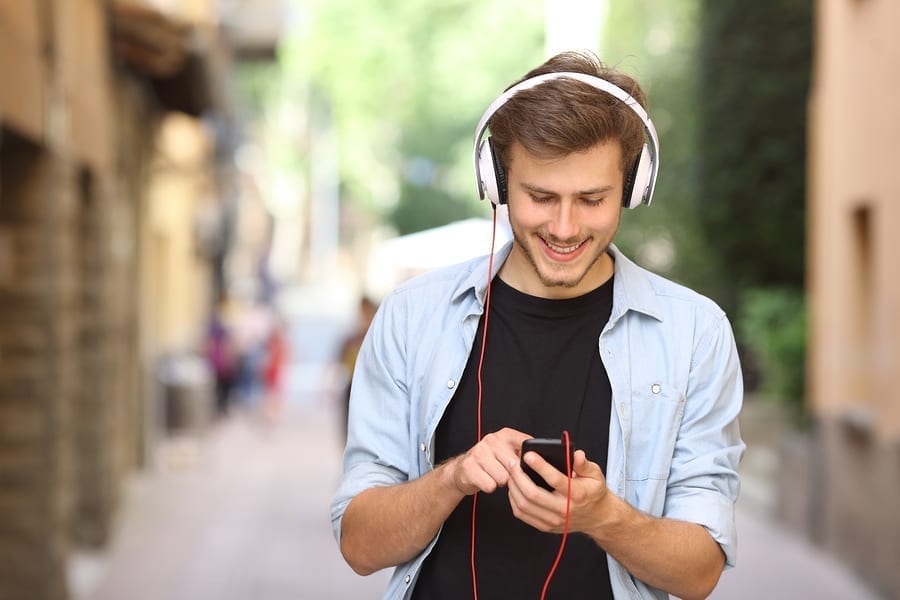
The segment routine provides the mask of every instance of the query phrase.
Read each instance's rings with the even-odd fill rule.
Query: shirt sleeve
[[[404,304],[396,294],[387,297],[379,309],[361,346],[353,375],[348,420],[347,443],[344,453],[342,476],[331,505],[332,525],[336,540],[340,543],[342,517],[349,503],[357,494],[371,487],[392,485],[409,480],[409,427],[410,415],[409,392],[406,373],[406,313]]]
[[[669,474],[664,517],[701,524],[724,550],[727,568],[736,564],[736,532],[734,520],[734,508],[740,489],[738,467],[745,448],[740,435],[738,420],[743,398],[743,383],[738,355],[731,327],[726,317],[722,314],[702,330],[695,343],[686,395],[685,411],[675,448],[672,467]]]

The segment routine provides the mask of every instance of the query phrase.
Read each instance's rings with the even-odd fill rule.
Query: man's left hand
[[[554,489],[550,492],[536,485],[522,469],[520,464],[510,465],[509,500],[514,516],[541,531],[552,533],[562,533],[565,525],[568,485],[568,478],[533,451],[521,458]],[[611,494],[606,485],[605,478],[599,465],[588,460],[583,450],[577,450],[574,455],[571,500],[569,508],[569,532],[586,532],[597,528],[604,502]]]

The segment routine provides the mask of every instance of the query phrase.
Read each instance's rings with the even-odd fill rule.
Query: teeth
[[[562,254],[566,254],[571,253],[578,249],[583,242],[579,242],[577,245],[562,247],[564,246],[558,246],[546,240],[547,245],[555,252]]]

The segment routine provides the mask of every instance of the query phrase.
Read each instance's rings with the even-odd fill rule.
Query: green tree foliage
[[[780,0],[764,3],[750,3],[733,0],[614,0],[611,5],[604,47],[604,60],[636,76],[649,94],[649,110],[660,135],[661,169],[653,206],[624,214],[617,242],[645,265],[685,283],[714,298],[734,320],[750,389],[760,377],[765,391],[792,404],[802,400],[805,344],[805,332],[802,296],[804,273],[806,107],[811,59],[811,0]],[[653,264],[651,250],[659,239],[671,243],[673,262],[667,267]]]
[[[605,31],[602,55],[604,61],[635,77],[648,95],[648,112],[657,129],[660,140],[660,171],[652,206],[625,212],[616,243],[647,267],[713,295],[718,275],[698,221],[699,174],[697,88],[697,43],[700,0],[616,0],[611,3]]]
[[[700,46],[699,109],[700,116],[699,145],[701,154],[700,195],[702,205],[698,213],[708,243],[718,260],[720,302],[730,313],[739,315],[738,342],[759,367],[763,390],[791,406],[796,417],[802,416],[806,332],[803,293],[805,279],[806,111],[811,69],[812,0],[778,0],[774,2],[751,3],[734,0],[703,0]]]
[[[793,287],[749,289],[742,296],[742,309],[737,325],[737,333],[747,347],[759,360],[763,378],[762,389],[769,396],[787,407],[789,416],[798,424],[802,424],[807,414],[804,407],[805,389],[806,313],[803,292]]]
[[[494,0],[474,3],[463,0],[398,0],[383,2],[359,0],[310,0],[298,18],[302,25],[285,50],[284,63],[290,76],[308,83],[313,96],[326,105],[339,137],[341,178],[344,199],[389,216],[400,233],[416,231],[487,211],[477,200],[471,162],[471,147],[474,127],[482,111],[494,96],[543,57],[543,3],[535,0],[515,4]]]
[[[784,286],[801,289],[804,284],[806,141],[806,112],[811,63],[812,0],[777,0],[773,2],[745,2],[738,0],[703,0],[698,108],[700,116],[699,143],[701,162],[699,217],[709,244],[718,257],[722,284],[719,294],[727,309],[737,307],[742,289],[765,286]]]

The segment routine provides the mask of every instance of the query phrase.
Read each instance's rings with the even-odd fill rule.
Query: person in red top
[[[266,355],[262,365],[262,377],[265,388],[265,403],[263,408],[265,416],[270,420],[275,420],[282,410],[282,390],[284,366],[288,357],[289,350],[284,323],[278,318],[273,324],[266,343]]]

